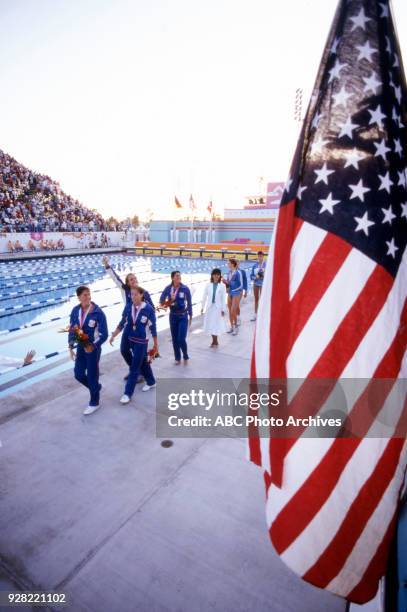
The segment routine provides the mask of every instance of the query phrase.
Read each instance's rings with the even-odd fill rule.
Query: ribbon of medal
[[[133,303],[131,314],[132,314],[133,330],[137,329],[136,328],[136,324],[137,318],[141,308],[141,306],[140,306],[136,308],[135,307]]]
[[[85,314],[82,308],[80,308],[79,315],[79,326],[81,330],[90,311],[92,304],[90,304]]]

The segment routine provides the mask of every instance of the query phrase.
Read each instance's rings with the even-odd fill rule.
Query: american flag
[[[407,212],[406,168],[406,84],[389,0],[341,0],[331,29],[279,211],[261,297],[252,360],[252,379],[293,378],[366,378],[366,393],[373,379],[404,379],[407,373],[406,346],[407,335],[406,270]],[[251,460],[264,468],[267,494],[266,513],[270,539],[282,560],[305,580],[354,602],[363,603],[375,596],[380,578],[384,573],[397,515],[397,508],[407,465],[407,447],[404,438],[312,439],[302,435],[294,439],[267,439],[253,436],[249,441]],[[362,394],[351,408],[353,415],[365,400]],[[366,421],[366,435],[375,423]],[[395,384],[388,387],[388,398],[393,391]]]
[[[191,210],[192,211],[196,210],[196,205],[192,195],[191,193],[189,200],[189,206]]]
[[[212,214],[213,206],[213,205],[212,201],[210,201],[207,207],[207,212],[208,210],[209,214]]]

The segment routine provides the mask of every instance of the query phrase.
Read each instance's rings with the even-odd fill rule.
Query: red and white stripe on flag
[[[252,361],[252,376],[260,379],[326,377],[394,378],[407,376],[405,352],[407,331],[406,279],[400,271],[394,282],[390,275],[364,255],[336,237],[294,217],[294,201],[280,209],[265,275],[257,322],[262,330],[268,329],[270,334],[256,333]],[[407,445],[403,439],[319,439],[301,437],[297,439],[252,438],[249,442],[251,460],[264,468],[267,493],[266,517],[272,543],[284,562],[305,580],[355,602],[364,603],[375,595],[380,577],[385,573],[388,550],[393,531],[396,511],[407,462]]]
[[[374,598],[380,578],[384,575],[407,465],[407,442],[401,437],[374,437],[376,423],[385,404],[397,390],[396,380],[407,377],[407,268],[405,242],[407,218],[407,191],[402,159],[406,152],[406,86],[388,1],[342,0],[331,31],[276,224],[265,273],[258,314],[251,366],[251,379],[364,379],[367,385],[350,408],[349,416],[365,425],[363,436],[348,438],[308,438],[300,433],[295,439],[259,438],[252,431],[249,443],[251,461],[263,467],[267,492],[266,515],[270,538],[281,559],[306,581],[360,604]],[[391,381],[375,413],[365,411],[372,382],[382,378]],[[365,73],[368,66],[383,78],[372,85]],[[401,398],[399,419],[405,416],[406,400]],[[391,157],[383,147],[395,141]]]

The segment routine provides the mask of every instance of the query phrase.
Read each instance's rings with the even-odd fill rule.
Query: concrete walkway
[[[69,604],[62,609],[77,612],[196,612],[200,611],[239,612],[342,612],[345,608],[343,601],[303,582],[284,566],[270,545],[266,528],[263,478],[259,469],[245,460],[245,441],[236,439],[176,439],[170,448],[163,448],[155,435],[155,395],[137,390],[132,403],[124,407],[119,404],[125,370],[119,352],[102,357],[103,407],[91,417],[84,417],[81,412],[87,403],[87,392],[74,381],[70,371],[55,379],[36,384],[0,402],[0,590],[12,581],[22,590],[31,589],[66,593]],[[174,366],[171,346],[167,331],[160,336],[161,360],[157,360],[154,371],[160,377],[247,376],[253,324],[249,322],[251,305],[243,308],[243,323],[239,337],[222,336],[219,349],[208,349],[209,339],[202,334],[200,318],[195,320],[189,339],[191,360],[188,366]]]

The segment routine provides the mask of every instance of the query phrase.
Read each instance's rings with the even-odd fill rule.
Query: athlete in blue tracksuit
[[[127,336],[130,349],[131,361],[130,370],[123,395],[120,401],[123,404],[127,404],[133,395],[139,374],[140,372],[145,379],[146,383],[142,391],[147,391],[155,386],[155,379],[148,358],[147,346],[148,348],[147,328],[149,328],[154,341],[154,348],[157,353],[158,348],[155,310],[144,299],[144,290],[140,287],[136,287],[131,291],[132,303],[125,306],[121,320],[116,329],[111,335],[110,343],[113,344],[114,339],[123,329]]]
[[[264,259],[264,254],[261,250],[258,253],[258,260],[252,267],[250,277],[253,282],[253,288],[254,302],[255,312],[252,321],[256,320],[258,308],[259,300],[263,284],[266,263]]]
[[[70,329],[68,339],[69,347],[71,358],[75,360],[74,375],[77,380],[89,389],[90,395],[90,401],[88,407],[84,410],[84,414],[87,415],[92,413],[99,408],[99,403],[101,386],[99,383],[99,364],[101,353],[101,345],[107,340],[108,332],[106,317],[102,310],[91,300],[91,294],[89,288],[85,286],[79,286],[76,291],[80,303],[73,308],[70,317]],[[77,344],[76,355],[74,351],[75,339],[75,333],[73,329],[77,325],[84,333],[88,335],[88,340],[86,345]]]
[[[172,282],[163,291],[160,297],[160,308],[165,308],[169,306],[170,310],[169,320],[176,365],[180,364],[181,358],[181,352],[185,363],[189,359],[186,339],[188,331],[188,317],[190,326],[192,319],[192,305],[191,294],[189,288],[181,282],[181,275],[179,271],[172,271],[171,276]]]
[[[132,303],[131,292],[132,289],[138,286],[138,280],[135,274],[129,272],[126,276],[124,282],[111,266],[107,257],[103,257],[102,261],[108,274],[121,291],[123,302],[127,305]],[[126,328],[125,328],[121,338],[120,349],[122,357],[130,368],[132,361],[130,346],[128,340]],[[148,291],[144,290],[144,301],[150,304],[153,309],[155,308],[151,297]]]
[[[227,287],[228,293],[228,304],[231,329],[227,332],[237,336],[238,331],[237,324],[237,318],[239,310],[239,305],[241,297],[243,293],[243,277],[242,273],[239,269],[237,259],[231,258],[228,262],[229,271],[227,277],[224,281]]]
[[[247,297],[248,289],[248,282],[246,270],[244,268],[240,268],[240,265],[238,261],[238,268],[241,273],[242,276],[242,280],[243,290],[239,298],[239,303],[237,313],[237,325],[240,325],[241,322],[240,317],[240,304],[242,297]]]

